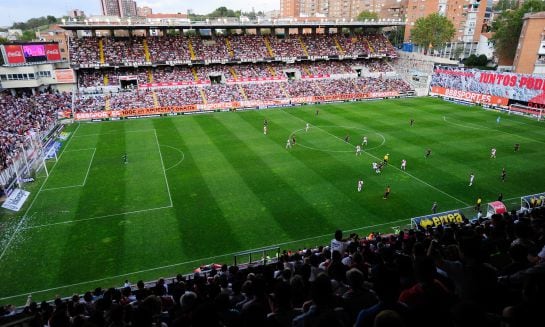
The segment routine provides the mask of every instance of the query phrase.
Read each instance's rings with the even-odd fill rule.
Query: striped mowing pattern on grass
[[[315,115],[315,106],[140,120],[82,124],[69,127],[73,132],[57,163],[49,163],[51,175],[30,186],[32,193],[22,215],[0,211],[4,234],[0,247],[0,274],[5,282],[0,285],[0,300],[24,301],[21,295],[40,290],[40,297],[51,298],[58,292],[66,295],[91,289],[90,281],[118,286],[125,278],[151,279],[188,271],[198,265],[230,260],[229,253],[278,244],[288,247],[313,246],[327,241],[335,229],[388,228],[392,224],[429,213],[432,202],[437,201],[441,211],[472,205],[479,195],[484,201],[495,200],[499,192],[510,198],[543,191],[545,180],[543,173],[545,130],[542,123],[520,117],[502,115],[501,124],[496,124],[497,113],[457,105],[429,98],[419,98],[357,103],[320,105],[319,115]],[[371,168],[372,162],[379,160],[388,153],[391,161],[379,176]],[[361,156],[355,156],[355,146],[366,135],[370,141]],[[296,146],[285,150],[287,138],[296,137]],[[392,190],[389,199],[383,200],[382,195],[388,184]],[[356,188],[359,177],[365,181],[363,191],[358,193]],[[269,134],[263,135],[263,119],[269,121]],[[401,159],[407,159],[407,172],[399,170]],[[476,175],[474,186],[467,186],[470,172]],[[491,147],[497,148],[497,159],[490,159]],[[501,182],[500,173],[506,167],[507,181]],[[521,143],[521,150],[515,154],[512,146]],[[424,155],[429,147],[433,154],[426,159]],[[122,157],[126,152],[129,162],[124,165]],[[413,127],[408,126],[411,118],[416,121]],[[307,121],[311,127],[305,131]]]

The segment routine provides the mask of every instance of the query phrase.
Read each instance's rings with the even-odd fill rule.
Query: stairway
[[[200,94],[203,101],[203,104],[207,105],[205,104],[207,104],[207,100],[206,95],[203,89],[204,88],[199,88]]]
[[[151,58],[147,41],[148,40],[144,38],[143,41],[143,46],[145,58],[146,63],[147,62],[151,62]]]
[[[157,95],[155,91],[152,91],[152,95],[155,108],[156,107],[157,108],[159,107],[159,103]]]
[[[336,35],[335,34],[334,39],[335,45],[338,51],[339,55],[344,55],[345,52],[338,40]]]
[[[190,52],[190,56],[191,60],[196,60],[196,56],[194,50],[191,40],[191,39],[188,38],[188,48]]]
[[[263,37],[265,45],[268,51],[270,57],[275,57],[274,51],[273,50],[271,46],[267,36],[265,36]]]
[[[242,95],[244,99],[244,100],[248,100],[248,98],[244,89],[241,84],[238,84],[238,86],[239,90]]]
[[[99,54],[99,59],[101,64],[104,64],[105,62],[104,48],[103,44],[103,40],[101,39],[98,40]]]
[[[230,67],[229,68],[230,72],[234,79],[238,79],[238,77],[236,73],[236,72],[232,66]]]
[[[300,35],[299,34],[298,39],[300,44],[302,48],[305,55],[306,56],[308,57],[309,56],[306,45],[304,43]]]
[[[226,36],[225,41],[228,51],[230,57],[233,58],[235,57],[234,52],[229,39]]]
[[[194,67],[192,67],[191,70],[194,77],[194,80],[197,81],[199,80],[199,78]]]

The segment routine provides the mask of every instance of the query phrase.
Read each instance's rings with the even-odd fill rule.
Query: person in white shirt
[[[401,163],[401,170],[405,171],[406,169],[406,161],[404,158]]]
[[[341,258],[343,256],[350,242],[350,241],[342,239],[342,232],[341,230],[337,230],[334,235],[334,239],[331,240],[330,249],[332,255],[333,257],[333,252],[338,252],[341,254]]]
[[[358,143],[358,145],[356,145],[356,153],[357,157],[359,155],[361,155],[361,147]]]
[[[361,192],[364,183],[362,179],[359,179],[357,184],[357,188],[358,192]]]

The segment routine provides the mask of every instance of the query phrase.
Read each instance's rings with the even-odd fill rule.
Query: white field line
[[[96,153],[96,147],[93,152],[92,158],[91,159],[89,163],[87,171],[82,185],[83,187],[86,183],[86,181],[88,177],[92,163],[94,159],[94,157]]]
[[[157,148],[159,152],[161,163],[166,184],[170,202],[170,206],[173,206],[173,203],[169,185],[167,177],[166,172],[164,165],[163,159],[157,134],[155,129],[154,128],[154,132],[157,145]]]
[[[83,148],[81,149],[67,150],[64,152],[74,152],[81,151],[92,150],[96,150],[96,148]]]
[[[76,286],[89,284],[93,284],[107,280],[116,279],[131,275],[135,275],[147,272],[169,268],[197,262],[201,263],[204,262],[208,262],[216,258],[236,255],[242,251],[235,252],[187,261],[160,266],[112,276],[83,282],[66,285],[52,288],[29,292],[11,296],[0,298],[0,301],[23,296],[30,294],[37,294],[56,290]],[[298,243],[316,239],[324,238],[333,235],[331,233],[302,239],[284,242],[271,245],[268,247],[276,246],[281,246],[294,243]],[[347,232],[372,228],[399,223],[400,222],[405,222],[409,223],[411,219],[402,219],[394,221],[347,230]],[[250,251],[254,251],[259,249],[248,250]],[[260,248],[267,247],[266,245]]]
[[[15,230],[8,241],[8,242],[3,249],[0,255],[0,261],[2,260],[6,252],[10,246],[13,240],[21,228],[23,224],[26,219],[27,215],[34,204],[39,195],[47,182],[49,177],[52,173],[55,167],[56,167],[62,156],[79,129],[80,125],[79,123],[72,136],[65,145],[62,152],[57,159],[50,171],[48,175],[45,179],[34,197],[34,198],[25,212],[17,225]]]
[[[460,203],[464,204],[465,206],[469,206],[469,204],[453,196],[438,188],[407,172],[398,168],[394,165],[390,165],[388,166],[392,167],[400,172],[405,174],[409,176],[423,184],[428,186],[453,199]],[[346,142],[341,138],[319,127],[315,126],[315,128],[319,129],[328,134],[338,139],[344,143],[346,144]],[[289,115],[298,119],[304,122],[306,122],[304,120],[284,110],[280,110],[282,111]],[[371,154],[366,151],[362,151],[369,156],[378,160],[382,160],[381,159]],[[349,146],[353,146],[351,145],[349,144]]]
[[[134,133],[151,131],[155,131],[155,129],[145,129],[141,130],[136,130],[119,132],[103,133],[96,133],[79,135],[76,137],[88,137],[92,136],[111,135],[119,135],[127,133]],[[73,135],[72,137],[74,137]]]
[[[74,185],[58,187],[42,189],[42,193],[44,191],[49,191],[63,189],[71,188],[82,187],[83,185],[84,184],[80,184],[78,185]]]
[[[167,147],[175,150],[181,153],[182,157],[180,160],[170,167],[166,168],[165,171],[167,171],[171,169],[176,167],[184,161],[185,157],[185,153],[181,150],[172,146],[168,145],[159,145],[162,147]]]
[[[112,217],[139,213],[152,211],[165,209],[172,208],[172,204],[168,206],[158,207],[157,208],[145,209],[114,214],[110,214],[101,216],[87,218],[75,220],[71,220],[59,222],[40,225],[24,227],[22,230],[28,230],[33,229],[44,228],[52,226],[68,224],[83,222],[87,221],[98,220]]]
[[[448,123],[451,124],[463,127],[468,128],[483,130],[487,130],[501,133],[510,135],[529,140],[535,142],[543,144],[545,144],[545,141],[542,141],[522,135],[516,134],[501,130],[502,129],[495,129],[484,126],[480,127],[473,127],[455,123],[447,121],[446,116],[443,116],[443,120]],[[475,125],[476,124],[468,123],[464,123],[467,124]]]
[[[83,149],[67,151],[64,152],[69,152],[87,150],[93,150],[93,154],[88,167],[86,175],[82,184],[66,186],[59,187],[49,188],[42,189],[42,191],[47,191],[63,189],[80,187],[84,186],[86,183],[87,178],[90,170],[90,168],[96,152],[96,148],[88,148],[87,149]]]

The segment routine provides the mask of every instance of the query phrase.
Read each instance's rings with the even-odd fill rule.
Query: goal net
[[[519,104],[513,104],[509,106],[509,114],[514,113],[512,114],[517,114],[527,116],[534,118],[536,118],[540,122],[543,118],[543,112],[545,109],[537,108],[523,105]]]

